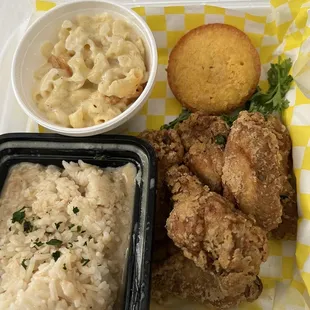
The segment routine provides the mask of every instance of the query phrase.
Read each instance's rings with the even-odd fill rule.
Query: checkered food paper
[[[295,81],[287,96],[291,104],[283,114],[283,119],[289,130],[292,137],[294,170],[297,182],[297,196],[299,212],[298,237],[296,241],[269,241],[270,254],[267,262],[262,265],[260,274],[264,287],[261,297],[253,303],[247,303],[240,305],[237,309],[265,310],[269,309],[304,310],[310,307],[310,228],[310,54],[310,1],[294,0],[289,1],[281,0],[271,0],[272,13],[267,16],[257,16],[242,12],[212,6],[138,7],[134,9],[148,23],[157,42],[159,60],[157,77],[154,89],[148,101],[140,112],[129,124],[129,133],[136,134],[146,129],[157,129],[164,123],[172,120],[181,112],[181,106],[174,97],[169,88],[166,77],[166,69],[169,53],[181,36],[191,29],[206,23],[224,23],[232,25],[247,33],[260,55],[262,66],[261,80],[260,84],[263,89],[267,87],[266,74],[272,62],[276,61],[278,56],[290,57],[293,62],[292,74]],[[151,310],[171,309],[176,310],[205,309],[204,305],[196,305],[175,299],[171,299],[164,305],[158,305],[152,301]],[[60,3],[67,2],[63,0],[52,2],[36,0],[37,11],[45,11]],[[40,133],[45,130],[39,128]],[[37,126],[34,130],[38,131]]]

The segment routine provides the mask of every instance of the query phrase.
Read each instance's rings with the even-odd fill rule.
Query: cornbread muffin
[[[259,55],[246,34],[232,26],[224,24],[209,24],[201,26],[190,31],[180,39],[170,54],[167,72],[169,85],[176,98],[187,108],[192,111],[200,110],[212,114],[219,114],[226,113],[241,106],[251,97],[255,90],[259,81],[260,73],[260,62]]]

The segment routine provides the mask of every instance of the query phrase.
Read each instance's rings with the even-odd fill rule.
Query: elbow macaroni
[[[33,74],[36,82],[33,92],[33,97],[39,109],[52,121],[62,126],[75,128],[88,127],[108,121],[123,112],[141,93],[148,76],[145,64],[145,50],[142,40],[130,26],[124,20],[114,19],[109,13],[95,16],[77,16],[76,21],[64,20],[58,35],[59,40],[54,46],[49,42],[44,44],[41,49],[41,53],[48,60]]]

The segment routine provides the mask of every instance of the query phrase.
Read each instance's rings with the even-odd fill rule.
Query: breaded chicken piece
[[[264,125],[269,128],[276,137],[278,142],[279,151],[281,155],[279,159],[280,169],[282,169],[282,173],[285,177],[285,185],[289,174],[292,169],[291,148],[292,145],[289,133],[286,127],[280,120],[280,119],[274,116],[270,115]],[[260,113],[247,113],[252,114],[255,118],[260,116],[256,115]]]
[[[197,142],[208,143],[215,142],[215,137],[223,136],[227,138],[230,128],[222,118],[217,116],[211,116],[205,113],[201,112],[196,112],[191,114],[189,118],[178,125],[177,130],[186,151],[188,151],[191,146]]]
[[[218,274],[223,272],[232,273],[242,273],[245,279],[248,275],[253,278],[258,274],[261,263],[267,259],[267,240],[266,233],[238,210],[227,200],[214,192],[210,192],[208,186],[203,186],[196,176],[191,175],[186,165],[171,167],[167,173],[167,183],[171,191],[174,207],[167,221],[167,228],[168,236],[174,241],[175,245],[182,249],[185,256],[194,261],[196,265],[204,270],[211,270]]]
[[[152,296],[157,302],[162,303],[168,297],[174,296],[182,299],[186,299],[206,305],[210,309],[226,309],[235,306],[244,301],[253,301],[258,298],[262,291],[262,284],[258,276],[251,281],[240,290],[234,286],[238,279],[238,275],[231,274],[227,275],[226,274],[216,275],[209,270],[203,271],[199,268],[190,260],[186,258],[179,252],[172,256],[161,264],[154,266],[152,280]],[[244,283],[243,275],[241,275],[241,282]],[[237,278],[231,282],[231,277]]]
[[[267,231],[270,231],[278,227],[281,222],[283,208],[280,197],[285,190],[285,185],[287,182],[289,165],[288,162],[291,146],[289,135],[285,126],[275,116],[269,116],[267,121],[261,113],[250,113],[243,110],[233,125],[227,141],[224,156],[224,163],[222,179],[226,192],[233,196],[240,210],[249,215],[254,217],[259,225]]]
[[[291,184],[287,182],[285,189],[280,196],[282,207],[283,205],[283,211],[281,221],[282,221],[277,228],[271,231],[271,237],[278,239],[289,239],[296,240],[298,215],[297,210],[296,193]]]
[[[192,172],[197,175],[200,180],[205,184],[209,186],[211,190],[221,193],[222,189],[222,183],[221,179],[224,160],[223,152],[225,147],[226,140],[229,133],[229,128],[225,121],[216,116],[210,116],[202,112],[191,113],[189,118],[179,125],[178,132],[187,153],[184,159],[185,164],[189,167]]]
[[[202,183],[208,185],[212,191],[216,192],[221,193],[222,189],[222,182],[221,178],[222,174],[222,169],[224,162],[224,157],[223,153],[224,147],[220,145],[197,142],[191,146],[189,150],[186,154],[184,158],[184,162],[195,175],[200,179]]]
[[[171,210],[170,198],[170,194],[165,183],[165,177],[167,169],[172,166],[179,164],[183,161],[184,149],[179,136],[175,130],[147,130],[141,133],[140,133],[138,137],[150,143],[156,152],[158,173],[157,177],[156,213],[155,214],[155,240],[158,241],[165,239],[167,234],[165,228],[166,220]]]
[[[169,130],[147,130],[140,133],[138,137],[148,142],[155,150],[158,161],[159,168],[163,169],[167,169],[172,166],[181,163],[183,160],[184,153],[184,149],[179,136],[176,130],[171,129]]]

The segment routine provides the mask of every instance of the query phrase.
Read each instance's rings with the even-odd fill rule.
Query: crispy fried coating
[[[185,256],[194,261],[196,265],[204,270],[211,270],[218,274],[223,272],[234,273],[242,273],[245,278],[248,274],[253,278],[258,274],[261,263],[267,259],[267,240],[266,233],[238,210],[227,200],[214,192],[210,192],[208,186],[203,186],[196,176],[191,175],[188,168],[183,165],[170,168],[167,173],[167,183],[171,191],[174,207],[167,221],[167,227],[168,235],[178,247],[182,249]]]
[[[186,258],[180,252],[175,254],[162,263],[153,267],[152,288],[152,297],[159,303],[163,302],[167,297],[172,296],[204,304],[210,309],[225,309],[237,305],[243,301],[253,301],[258,298],[262,291],[262,283],[258,277],[251,280],[246,279],[243,274],[225,274],[217,275],[209,270],[203,271],[199,268],[190,260]],[[241,290],[234,284],[239,282],[243,283],[248,282]]]
[[[222,189],[222,182],[221,178],[222,174],[222,169],[224,162],[224,156],[223,152],[224,148],[220,145],[197,142],[191,146],[189,150],[186,154],[184,158],[184,162],[195,175],[200,179],[202,183],[207,184],[211,190],[216,192],[221,193]]]
[[[185,164],[189,167],[192,172],[197,175],[200,180],[205,184],[209,186],[211,190],[221,193],[222,189],[222,182],[221,178],[222,174],[222,169],[224,162],[224,157],[223,153],[227,137],[229,133],[229,128],[225,122],[220,117],[214,116],[210,116],[201,112],[192,113],[189,118],[179,125],[178,132],[180,136],[187,153],[184,159]]]
[[[269,116],[267,120],[261,113],[250,113],[243,110],[233,125],[229,136],[227,142],[224,154],[224,163],[222,179],[226,192],[234,197],[239,208],[243,212],[254,217],[259,225],[267,231],[270,231],[278,227],[282,220],[282,216],[283,208],[280,197],[284,191],[285,184],[287,183],[289,164],[288,165],[291,144],[288,132],[285,126],[275,116]]]
[[[179,136],[175,130],[147,130],[139,134],[138,137],[150,143],[150,144],[154,149],[156,153],[158,170],[157,181],[156,209],[155,218],[155,236],[154,234],[155,241],[160,241],[165,239],[167,234],[165,227],[167,217],[168,217],[171,210],[170,197],[170,193],[165,183],[165,175],[168,168],[176,164],[180,164],[183,160],[184,153],[184,149]]]
[[[297,225],[298,215],[297,210],[296,193],[291,184],[287,182],[284,190],[280,196],[281,202],[283,208],[282,221],[277,228],[271,231],[271,237],[277,239],[289,239],[296,240],[297,230]]]
[[[139,134],[138,137],[150,143],[154,149],[158,160],[158,164],[160,169],[167,169],[172,166],[176,164],[180,164],[183,160],[184,153],[184,149],[177,131],[171,129],[169,130],[147,130]]]
[[[189,150],[190,147],[197,142],[206,143],[213,143],[216,136],[223,136],[227,138],[229,131],[229,127],[226,123],[221,117],[215,116],[211,116],[205,113],[201,112],[195,112],[197,113],[192,113],[188,119],[184,121],[178,126],[177,130],[185,149],[185,150]]]

